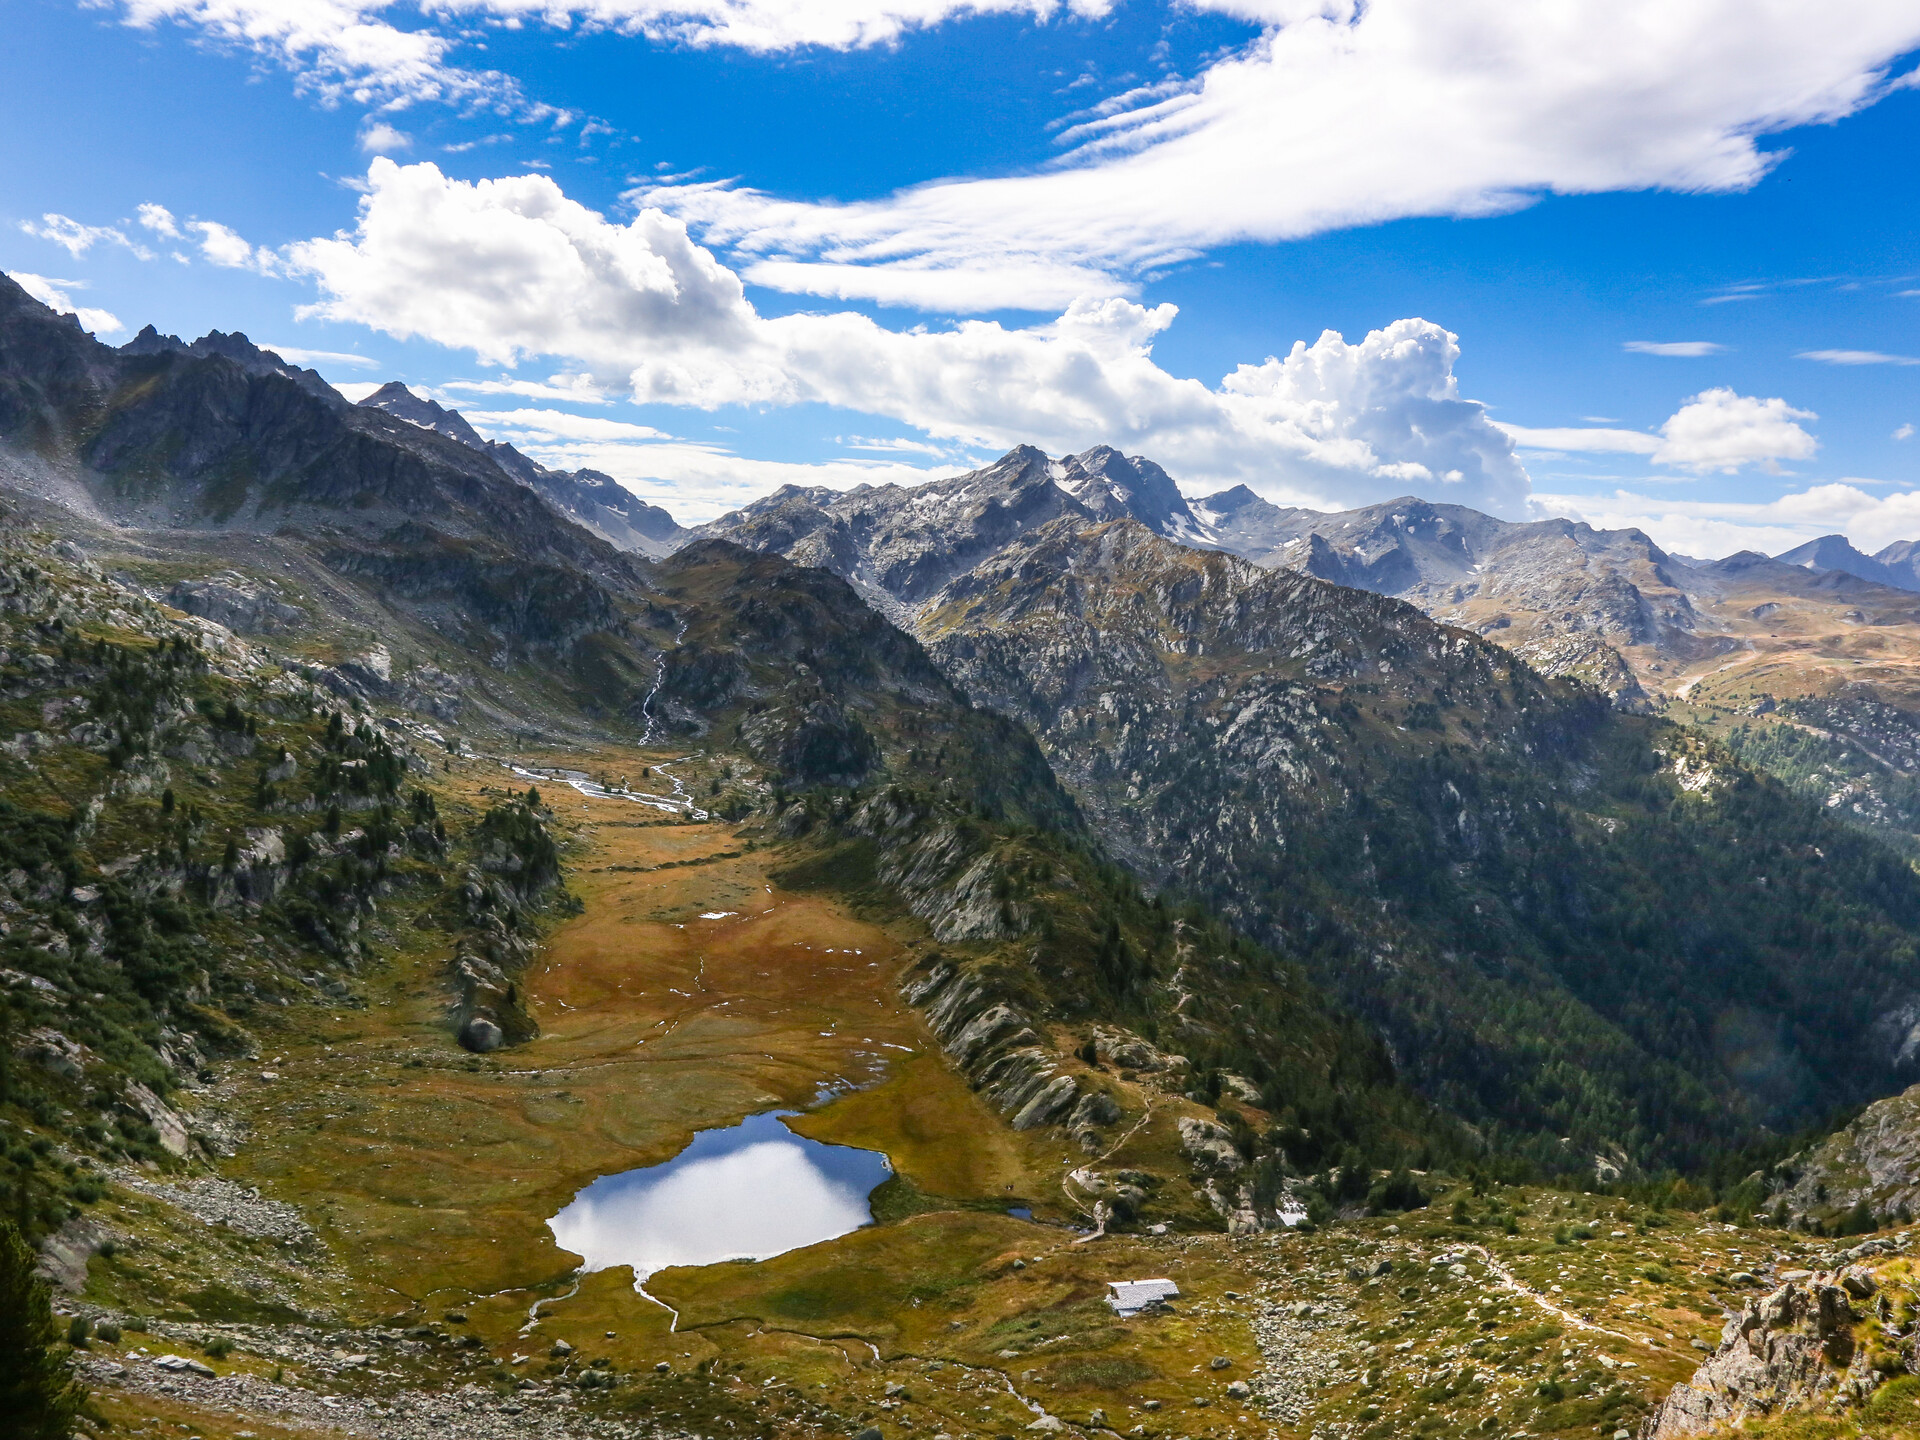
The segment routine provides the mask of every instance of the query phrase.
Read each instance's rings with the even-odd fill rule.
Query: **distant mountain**
[[[393,415],[439,433],[477,450],[485,451],[488,445],[458,411],[447,409],[434,400],[417,396],[401,382],[391,380],[358,403]]]
[[[509,475],[543,494],[564,512],[620,548],[659,558],[677,548],[689,535],[665,509],[643,502],[605,473],[587,469],[571,472],[548,470],[530,459],[509,444],[484,440],[457,410],[448,409],[430,398],[419,397],[398,381],[386,384],[359,402],[440,434],[489,456]]]
[[[1273,568],[1297,569],[1339,583],[1407,600],[1438,619],[1497,638],[1548,674],[1574,674],[1603,690],[1626,708],[1644,708],[1648,701],[1639,679],[1620,653],[1630,647],[1652,647],[1693,655],[1700,617],[1670,573],[1669,558],[1639,530],[1602,531],[1575,521],[1505,522],[1467,508],[1409,497],[1352,511],[1328,513],[1274,506],[1241,486],[1197,502],[1194,509],[1218,544]]]
[[[1695,621],[1685,597],[1662,570],[1666,557],[1638,531],[1603,532],[1566,520],[1513,525],[1468,509],[1409,499],[1339,514],[1276,507],[1243,486],[1190,502],[1159,464],[1103,445],[1056,461],[1024,445],[977,471],[916,487],[866,486],[847,492],[790,487],[718,520],[701,530],[839,572],[879,606],[904,622],[947,581],[1039,525],[1069,515],[1091,524],[1125,517],[1178,544],[1235,552],[1265,567],[1299,570],[1336,583],[1407,599],[1438,618],[1499,637],[1547,674],[1577,674],[1628,708],[1645,708],[1648,697],[1617,647],[1664,640],[1685,647]]]
[[[1920,590],[1920,580],[1910,563],[1901,567],[1896,561],[1910,559],[1914,542],[1900,542],[1880,553],[1897,557],[1895,564],[1878,557],[1870,557],[1857,550],[1843,535],[1831,534],[1811,541],[1774,557],[1781,562],[1817,573],[1839,571],[1867,580],[1905,590]]]
[[[916,486],[860,486],[848,491],[788,486],[704,526],[696,534],[728,538],[747,546],[836,571],[887,613],[902,616],[931,597],[944,583],[1038,525],[1067,516],[1091,523],[1118,518],[1136,519],[1157,534],[1186,543],[1212,547],[1215,540],[1164,469],[1142,456],[1127,457],[1103,444],[1057,461],[1032,446],[1018,446],[985,468]]]
[[[1899,577],[1898,582],[1902,588],[1920,589],[1920,541],[1900,541],[1889,545],[1872,557],[1875,562],[1887,568],[1890,573]]]

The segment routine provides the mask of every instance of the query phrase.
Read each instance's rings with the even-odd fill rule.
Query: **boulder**
[[[104,1225],[88,1216],[70,1220],[42,1242],[36,1271],[59,1289],[78,1294],[86,1287],[88,1261],[111,1236]]]
[[[505,1037],[502,1028],[492,1020],[482,1016],[474,1016],[468,1020],[459,1033],[459,1040],[462,1046],[473,1052],[483,1054],[497,1050],[504,1042]]]
[[[1182,1151],[1197,1163],[1228,1171],[1239,1170],[1245,1162],[1227,1130],[1216,1122],[1193,1116],[1182,1116],[1176,1121]]]
[[[152,1363],[158,1368],[175,1373],[188,1373],[207,1378],[216,1378],[216,1373],[212,1368],[197,1360],[173,1354],[165,1354],[155,1358]]]

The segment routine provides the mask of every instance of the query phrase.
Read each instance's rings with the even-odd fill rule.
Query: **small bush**
[[[76,1348],[88,1348],[91,1325],[86,1317],[77,1315],[71,1319],[67,1332],[68,1344]]]
[[[110,1321],[102,1321],[95,1326],[94,1335],[103,1342],[110,1344],[117,1344],[121,1338],[122,1332],[120,1326]]]
[[[203,1353],[214,1359],[225,1359],[232,1353],[233,1345],[231,1341],[224,1336],[211,1338],[201,1345]]]
[[[1373,1186],[1367,1196],[1368,1209],[1375,1214],[1402,1212],[1424,1208],[1428,1203],[1428,1197],[1405,1169],[1396,1169],[1390,1175]]]

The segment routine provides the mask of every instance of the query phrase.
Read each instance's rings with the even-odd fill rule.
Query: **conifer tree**
[[[34,1273],[34,1253],[13,1224],[0,1220],[0,1411],[18,1440],[67,1440],[73,1430],[73,1418],[85,1399],[85,1391],[73,1380],[53,1317],[47,1284]]]

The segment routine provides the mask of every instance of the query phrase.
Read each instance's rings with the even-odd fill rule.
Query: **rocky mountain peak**
[[[1257,494],[1244,484],[1238,484],[1208,497],[1200,502],[1204,509],[1216,515],[1231,516],[1250,504],[1267,504]]]
[[[1205,540],[1205,530],[1170,475],[1146,456],[1125,456],[1113,447],[1103,444],[1066,459],[1059,465],[1056,483],[1101,519],[1134,518],[1160,534]]]
[[[636,498],[612,477],[592,469],[570,472],[548,470],[507,443],[483,439],[459,411],[414,393],[400,381],[386,383],[359,403],[447,437],[487,456],[512,479],[538,492],[572,518],[622,549],[656,556],[669,552],[687,533],[666,510]]]
[[[363,406],[375,408],[444,435],[478,450],[485,450],[489,447],[459,412],[442,406],[434,400],[417,396],[403,383],[392,380],[359,402]]]

